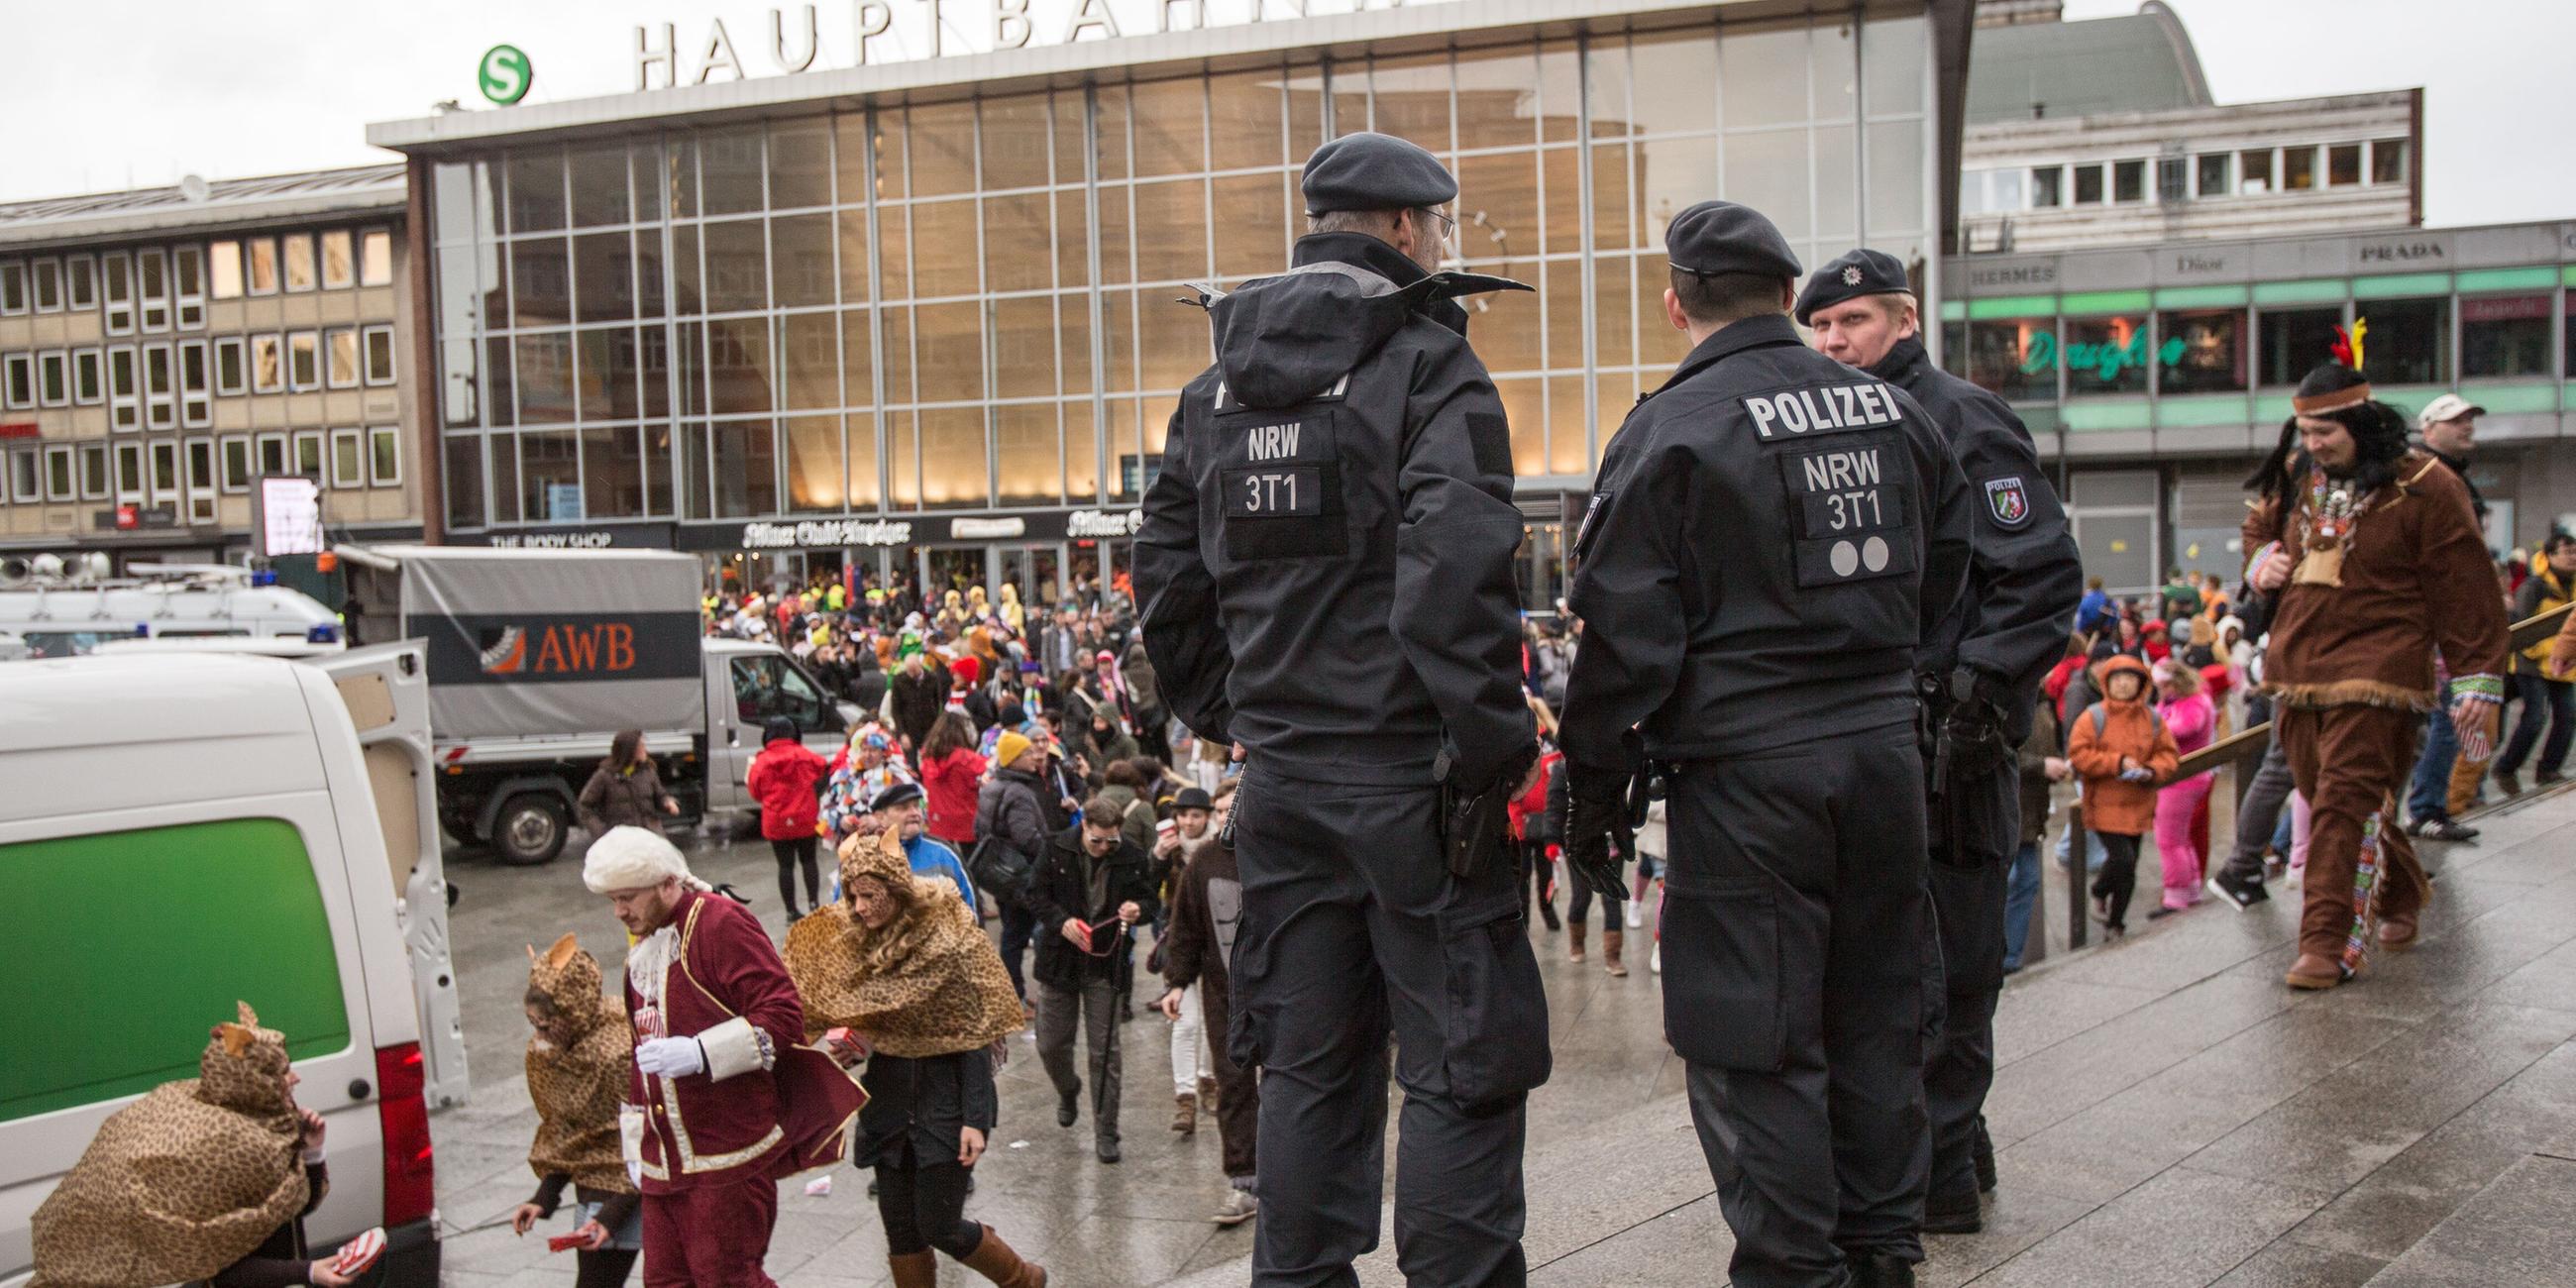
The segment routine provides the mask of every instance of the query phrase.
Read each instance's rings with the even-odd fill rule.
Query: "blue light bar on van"
[[[340,628],[330,624],[314,624],[308,628],[306,638],[308,643],[323,644],[332,644],[340,641]]]
[[[261,569],[251,572],[251,584],[255,587],[265,587],[277,585],[277,575],[273,570]]]
[[[148,623],[137,623],[134,630],[135,638],[147,638],[151,635]]]

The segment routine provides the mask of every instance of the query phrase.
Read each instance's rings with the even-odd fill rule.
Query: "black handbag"
[[[977,841],[964,859],[967,874],[978,890],[993,896],[997,901],[1016,904],[1025,897],[1034,880],[1034,865],[999,835],[988,835]]]

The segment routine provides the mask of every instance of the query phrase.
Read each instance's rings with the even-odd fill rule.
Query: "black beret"
[[[1455,179],[1432,153],[1402,138],[1366,132],[1346,135],[1327,142],[1310,156],[1302,172],[1301,187],[1310,215],[1336,211],[1371,211],[1437,207],[1454,199],[1459,191]]]
[[[1768,218],[1748,207],[1720,200],[1696,204],[1677,215],[1668,226],[1665,243],[1670,266],[1699,274],[1750,273],[1780,278],[1796,278],[1803,270],[1785,238]]]
[[[910,801],[922,799],[925,791],[916,783],[905,781],[896,781],[881,789],[870,802],[869,807],[872,811],[881,811]]]
[[[1172,806],[1175,810],[1186,809],[1213,809],[1213,800],[1206,791],[1196,786],[1183,787],[1173,798]]]
[[[1794,304],[1793,314],[1799,325],[1808,325],[1813,312],[1861,296],[1911,291],[1904,265],[1890,254],[1866,248],[1857,248],[1823,266],[1809,278]]]

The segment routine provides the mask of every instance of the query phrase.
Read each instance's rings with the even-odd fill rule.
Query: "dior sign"
[[[1045,13],[1032,12],[1032,0],[842,0],[832,4],[807,3],[767,9],[764,21],[731,25],[719,14],[700,39],[684,43],[674,22],[633,27],[631,50],[636,91],[748,79],[757,65],[763,73],[796,74],[822,67],[861,67],[910,60],[1090,41],[1399,7],[1407,0],[1052,0]]]

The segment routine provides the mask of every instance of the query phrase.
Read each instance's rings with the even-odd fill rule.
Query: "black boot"
[[[1847,1253],[1847,1263],[1851,1272],[1849,1283],[1852,1288],[1915,1288],[1914,1263],[1889,1253]]]
[[[1927,1196],[1921,1230],[1928,1234],[1972,1234],[1982,1230],[1982,1215],[1978,1195],[1973,1189],[1945,1193],[1937,1191]],[[1911,1283],[1910,1277],[1903,1282]]]
[[[1979,1193],[1991,1193],[1996,1189],[1997,1180],[1994,1150],[1984,1117],[1980,1114],[1975,1123],[1972,1144],[1972,1161]]]

